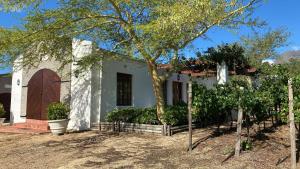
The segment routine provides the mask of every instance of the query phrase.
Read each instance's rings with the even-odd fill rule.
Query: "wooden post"
[[[192,83],[191,79],[188,83],[188,115],[189,131],[189,151],[191,154],[192,150]]]
[[[240,156],[240,152],[241,138],[242,123],[243,115],[243,110],[239,102],[238,114],[237,125],[237,140],[235,148],[235,156],[238,157]]]
[[[122,122],[118,121],[118,132],[121,132],[121,124],[120,123]]]
[[[288,89],[289,107],[289,116],[290,132],[291,150],[291,169],[296,169],[296,147],[295,130],[294,116],[293,107],[293,92],[292,83],[292,79],[289,79],[288,82]]]
[[[167,124],[163,124],[163,130],[162,134],[163,132],[163,136],[167,136],[168,135],[167,130]]]
[[[171,136],[171,125],[167,125],[167,136]]]

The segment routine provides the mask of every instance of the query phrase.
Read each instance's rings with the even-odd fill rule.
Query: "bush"
[[[247,151],[252,150],[252,146],[253,147],[251,142],[246,140],[244,140],[243,142],[242,140],[241,147],[243,151]]]
[[[159,122],[156,113],[156,109],[154,108],[146,108],[142,109],[132,108],[126,108],[122,109],[116,109],[108,113],[106,117],[107,121],[113,122],[114,121],[119,121],[131,123],[148,124],[159,124]]]
[[[136,110],[137,109],[131,108],[126,108],[122,109],[116,109],[108,113],[106,119],[111,122],[115,121],[132,122],[133,122],[137,115]]]
[[[0,103],[0,118],[4,117],[6,112],[5,112],[3,104]]]
[[[162,115],[162,119],[169,125],[183,125],[188,123],[188,108],[186,104],[184,103],[182,103],[177,105],[171,106],[166,106],[165,111],[166,112]]]
[[[69,114],[70,110],[68,106],[66,104],[62,103],[53,103],[48,106],[48,120],[55,120],[68,119]]]
[[[156,108],[146,108],[142,109],[138,109],[137,112],[138,116],[135,118],[134,123],[145,124],[160,124],[160,123],[157,117],[157,113]]]
[[[106,117],[107,121],[112,122],[116,121],[120,121],[129,123],[150,124],[161,124],[158,119],[157,114],[156,107],[151,107],[153,108],[134,108],[116,109],[108,113]],[[162,117],[165,122],[169,125],[176,125],[187,124],[187,105],[185,104],[179,104],[181,105],[170,106],[166,106],[165,110],[165,114]]]

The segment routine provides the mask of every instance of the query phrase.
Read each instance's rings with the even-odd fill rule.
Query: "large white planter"
[[[3,124],[6,118],[0,118],[0,126]]]
[[[56,135],[60,135],[65,133],[66,131],[69,120],[70,119],[64,119],[60,120],[49,120],[48,122],[51,132]]]

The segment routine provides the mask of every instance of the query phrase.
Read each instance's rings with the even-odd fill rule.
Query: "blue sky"
[[[268,23],[270,28],[274,29],[279,28],[284,28],[288,30],[291,34],[288,46],[282,48],[277,51],[281,53],[288,50],[300,50],[300,0],[268,0],[256,10],[254,15],[264,20]],[[201,39],[197,40],[193,43],[193,48],[185,50],[186,55],[194,55],[195,51],[199,50],[201,51],[205,50],[209,47],[215,46],[224,43],[230,43],[238,41],[240,36],[250,34],[249,30],[245,28],[242,28],[238,31],[234,32],[230,32],[226,30],[214,29],[209,31],[208,34],[209,40],[205,40]],[[15,26],[20,24],[20,19],[24,16],[24,12],[6,13],[0,11],[0,27],[10,27]],[[6,73],[10,71],[10,68],[6,68],[8,69],[0,70],[0,74]],[[49,3],[46,7],[52,7],[55,5],[53,3]]]
[[[300,50],[300,0],[268,0],[255,11],[254,16],[258,17],[262,20],[266,21],[268,25],[271,29],[282,28],[286,29],[291,35],[288,41],[288,46],[284,47],[277,50],[281,53],[288,50]],[[215,29],[208,32],[209,39],[208,41],[200,39],[195,41],[194,44],[195,48],[200,50],[204,50],[210,47],[218,45],[224,43],[229,43],[239,41],[239,37],[242,35],[246,35],[251,34],[248,29],[242,28],[237,32],[229,32],[225,30]]]

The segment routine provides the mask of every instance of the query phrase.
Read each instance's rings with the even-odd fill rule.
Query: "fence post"
[[[121,123],[122,122],[118,121],[118,132],[121,132]]]
[[[188,115],[189,131],[189,151],[191,154],[192,150],[192,83],[191,78],[188,83]]]
[[[162,133],[163,136],[167,136],[167,124],[163,124],[163,128]]]
[[[115,130],[115,126],[116,122],[114,121],[112,124],[112,128],[113,132],[117,131]]]
[[[243,110],[240,104],[239,102],[239,104],[238,112],[237,127],[237,140],[235,148],[235,156],[238,157],[240,156],[240,152],[241,138],[242,123],[243,115]],[[241,99],[239,99],[239,101],[240,102]]]
[[[289,116],[290,132],[291,150],[291,169],[296,169],[296,150],[295,127],[294,119],[293,104],[293,92],[292,83],[292,79],[289,79],[288,82],[288,89],[289,107]]]

